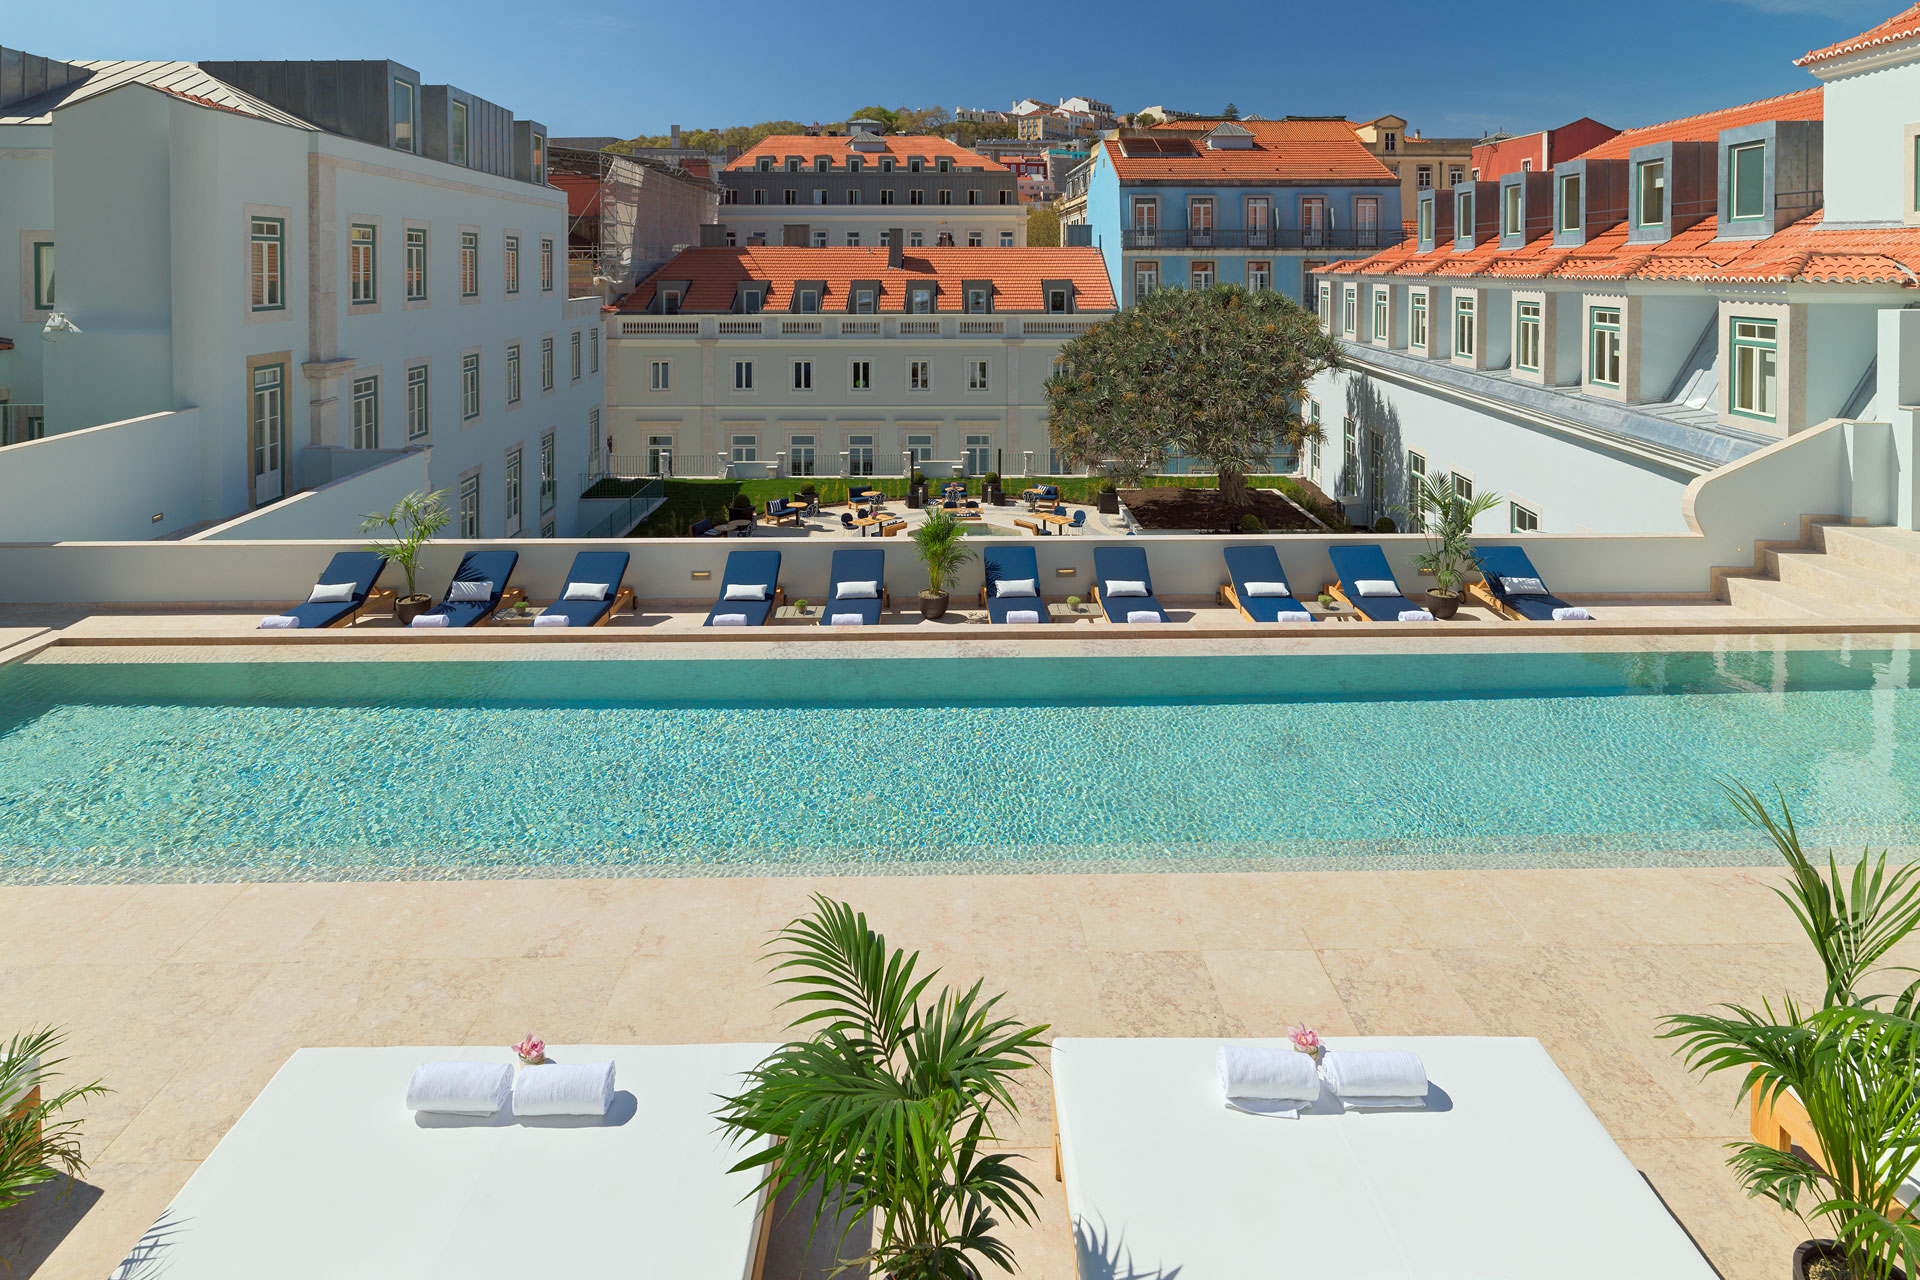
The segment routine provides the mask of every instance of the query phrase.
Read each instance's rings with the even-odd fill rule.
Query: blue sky
[[[1586,115],[1629,128],[1813,85],[1791,62],[1804,51],[1859,33],[1904,8],[1903,0],[1605,0],[1532,6],[1530,21],[1505,20],[1517,7],[1488,0],[1189,6],[1172,3],[1000,3],[838,6],[590,0],[527,4],[490,0],[332,0],[322,8],[229,0],[91,0],[84,4],[11,6],[0,40],[30,52],[67,58],[392,58],[547,124],[552,134],[637,134],[776,118],[835,120],[866,104],[1006,107],[1015,97],[1089,94],[1128,112],[1154,103],[1212,112],[1232,100],[1244,113],[1401,115],[1426,134],[1476,134],[1497,127],[1520,133]]]

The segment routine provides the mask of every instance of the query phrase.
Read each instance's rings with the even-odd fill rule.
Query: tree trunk
[[[1248,504],[1248,491],[1244,474],[1237,469],[1221,469],[1218,474],[1220,495],[1224,506],[1230,510],[1239,510]]]

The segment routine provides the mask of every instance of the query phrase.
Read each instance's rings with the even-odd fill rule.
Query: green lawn
[[[724,523],[727,509],[736,495],[744,494],[762,514],[769,499],[796,496],[803,481],[786,479],[727,480],[711,479],[669,479],[665,485],[665,503],[629,537],[684,537],[692,523],[705,518]],[[1065,501],[1092,505],[1104,480],[1099,477],[1063,477],[1039,479],[1014,478],[1003,483],[1011,497],[1030,483],[1057,483]],[[1277,488],[1333,527],[1342,531],[1347,527],[1336,511],[1312,502],[1291,477],[1253,476],[1247,482],[1254,487]],[[1148,478],[1146,485],[1213,488],[1217,479],[1209,475],[1173,475]],[[814,480],[824,504],[845,503],[849,481],[831,478]],[[877,489],[894,499],[904,499],[908,489],[907,479],[882,477],[856,482]],[[981,490],[978,478],[969,481],[975,495]]]

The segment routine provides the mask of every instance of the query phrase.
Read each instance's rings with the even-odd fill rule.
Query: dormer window
[[[881,173],[890,173],[894,171],[895,167],[895,162],[891,157],[881,158],[880,165]]]
[[[923,165],[920,158],[914,157],[909,160],[909,171],[912,173],[918,173],[922,171]]]
[[[680,289],[664,289],[660,295],[661,313],[665,315],[678,315],[681,309],[682,295]]]
[[[908,310],[915,314],[929,314],[933,312],[933,290],[929,287],[916,287],[909,290],[908,299]]]
[[[1729,176],[1729,216],[1731,220],[1757,220],[1765,217],[1765,174],[1766,146],[1763,141],[1731,147],[1728,152]]]
[[[766,157],[762,157],[758,162],[758,170],[761,172],[770,172],[772,163],[770,158]]]
[[[952,166],[950,158],[942,157],[937,162],[937,172],[944,173],[950,172]]]
[[[987,289],[976,287],[968,290],[966,296],[966,311],[973,313],[981,313],[989,310]]]
[[[830,170],[830,160],[826,157],[816,157],[814,168],[816,172],[825,173]]]
[[[800,160],[796,157],[791,157],[787,159],[786,166],[788,172],[798,172],[800,168]]]
[[[1069,292],[1062,288],[1048,289],[1047,296],[1047,312],[1052,313],[1065,313],[1069,311]]]
[[[1640,164],[1636,176],[1636,223],[1640,226],[1658,226],[1664,223],[1666,214],[1665,161],[1648,161]]]
[[[814,289],[804,289],[798,292],[795,310],[804,313],[814,313],[820,311],[820,293]]]
[[[1396,131],[1383,131],[1381,136],[1383,153],[1397,153],[1399,137]]]
[[[742,291],[741,298],[741,311],[746,314],[756,314],[761,312],[763,308],[764,295],[759,289],[750,289]]]
[[[1474,227],[1474,192],[1469,189],[1460,192],[1456,197],[1455,221],[1456,235],[1472,236]]]
[[[1504,188],[1501,233],[1503,237],[1520,235],[1523,230],[1522,212],[1523,208],[1523,187],[1517,183]]]
[[[1583,225],[1582,188],[1582,177],[1576,173],[1562,177],[1559,184],[1560,198],[1559,231],[1571,233],[1580,231]]]
[[[855,291],[854,302],[854,311],[859,314],[872,314],[875,310],[875,298],[874,291],[870,288],[862,288]]]
[[[848,173],[859,173],[863,171],[864,161],[857,157],[850,157],[847,163]]]
[[[1521,160],[1521,173],[1527,173],[1532,172],[1532,162],[1530,158]]]
[[[1417,214],[1417,237],[1423,246],[1429,245],[1433,238],[1433,204],[1429,201],[1423,201],[1418,205]]]

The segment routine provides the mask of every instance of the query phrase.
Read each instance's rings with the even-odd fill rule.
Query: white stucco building
[[[1465,488],[1500,491],[1507,501],[1482,519],[1481,532],[1683,530],[1682,494],[1689,481],[1831,418],[1891,424],[1889,466],[1905,478],[1893,520],[1911,520],[1915,394],[1920,378],[1920,264],[1920,5],[1871,32],[1798,60],[1824,84],[1794,94],[1622,134],[1550,170],[1422,193],[1415,240],[1367,259],[1321,271],[1321,314],[1343,340],[1351,369],[1317,380],[1307,411],[1319,414],[1328,438],[1305,470],[1368,519],[1403,501],[1410,474],[1451,472]]]
[[[565,195],[547,184],[544,127],[396,63],[70,63],[8,55],[29,73],[0,86],[0,237],[19,248],[0,256],[0,295],[18,300],[0,322],[14,349],[0,354],[0,399],[39,406],[34,434],[0,450],[0,536],[15,539],[171,536],[336,536],[353,532],[353,517],[425,485],[448,490],[454,532],[476,536],[573,534],[581,479],[599,457],[601,299],[567,300]],[[57,313],[78,327],[41,340],[47,320]],[[85,493],[85,502],[48,503],[47,492]]]
[[[680,255],[643,282],[609,318],[609,427],[630,474],[843,476],[902,475],[908,468],[1016,475],[1058,472],[1046,427],[1044,385],[1061,345],[1112,313],[1113,299],[1099,252],[1091,249],[902,248],[897,237],[889,248],[700,248]]]

